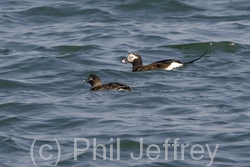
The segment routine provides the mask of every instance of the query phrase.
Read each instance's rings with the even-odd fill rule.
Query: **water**
[[[96,1],[62,1],[46,0],[42,1],[21,0],[17,1],[0,1],[0,8],[0,116],[0,160],[1,166],[73,166],[172,166],[205,166],[209,165],[219,167],[232,166],[249,167],[250,131],[249,115],[250,87],[249,52],[250,3],[246,0],[230,0],[208,1],[188,0],[180,1],[176,0]],[[139,73],[131,73],[132,65],[120,63],[131,51],[141,55],[145,64],[164,59],[177,59],[184,62],[195,59],[208,50],[208,54],[197,62],[191,65],[171,71],[151,71]],[[133,93],[116,91],[90,92],[90,85],[81,82],[91,73],[100,76],[104,83],[116,81],[131,85]],[[140,154],[140,146],[141,142],[144,154]],[[78,152],[77,160],[74,160],[74,152]],[[173,145],[176,141],[179,145],[176,150]],[[106,157],[102,157],[104,145]],[[171,146],[162,146],[166,141]]]

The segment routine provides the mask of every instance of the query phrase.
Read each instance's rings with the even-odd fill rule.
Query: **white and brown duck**
[[[176,68],[181,67],[185,65],[190,64],[200,59],[204,56],[205,56],[207,52],[205,52],[205,53],[196,59],[185,63],[179,61],[174,59],[161,60],[161,61],[154,62],[148,65],[144,66],[143,65],[141,56],[139,54],[133,53],[129,54],[128,57],[122,60],[122,63],[131,63],[133,67],[132,68],[132,72],[137,72],[141,71],[154,70],[160,69],[167,70],[172,70]]]

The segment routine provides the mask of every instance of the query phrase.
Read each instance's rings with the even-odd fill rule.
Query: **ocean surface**
[[[0,167],[30,167],[34,166],[85,167],[113,166],[148,167],[199,167],[203,166],[226,167],[250,167],[250,17],[250,0],[211,0],[207,1],[195,0],[86,0],[82,1],[48,0],[39,1],[29,0],[0,0],[0,150]],[[133,73],[131,64],[124,64],[120,61],[127,57],[129,53],[134,52],[142,56],[145,65],[157,61],[167,59],[175,59],[186,62],[197,58],[205,52],[209,51],[203,58],[192,64],[170,71],[159,70]],[[104,82],[121,82],[130,86],[134,92],[114,91],[90,92],[90,84],[82,82],[90,74],[97,74]]]

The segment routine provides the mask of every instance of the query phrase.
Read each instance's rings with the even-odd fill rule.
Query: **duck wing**
[[[132,89],[127,85],[117,82],[109,82],[111,83],[100,85],[101,86],[92,87],[91,90],[94,91],[110,90],[123,90],[127,91],[132,92]]]
[[[139,71],[153,70],[162,69],[167,69],[174,63],[178,64],[177,65],[176,67],[184,65],[183,64],[183,63],[177,60],[173,59],[167,59],[165,60],[157,61],[145,66],[140,67],[138,70]],[[169,68],[172,69],[172,68],[173,67]]]
[[[132,92],[132,89],[127,85],[122,83],[116,82],[111,82],[107,84],[104,85],[107,85],[107,89],[110,90],[123,90],[127,91]]]

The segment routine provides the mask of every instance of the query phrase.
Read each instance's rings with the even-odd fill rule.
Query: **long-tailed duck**
[[[103,84],[102,85],[101,80],[97,75],[93,74],[90,74],[87,79],[83,80],[83,82],[89,83],[91,86],[90,90],[94,91],[111,90],[123,90],[127,91],[132,92],[132,89],[128,86],[124,84],[117,82],[111,82],[107,84]]]
[[[164,69],[165,70],[171,70],[178,67],[182,67],[184,65],[190,64],[198,60],[204,56],[205,56],[207,52],[206,51],[203,55],[196,59],[185,63],[179,61],[174,59],[170,59],[158,61],[145,66],[143,66],[142,60],[141,56],[135,53],[132,53],[128,55],[128,57],[122,60],[122,63],[131,63],[133,67],[132,68],[132,72],[136,72],[150,70]]]

